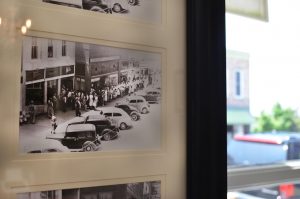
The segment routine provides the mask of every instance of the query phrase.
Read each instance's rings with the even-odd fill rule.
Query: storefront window
[[[32,37],[32,41],[31,56],[32,59],[37,59],[38,57],[38,49],[37,42],[37,38]]]
[[[58,80],[53,80],[51,81],[47,81],[47,99],[49,99],[53,98],[53,96],[57,95],[57,88]]]
[[[74,66],[64,66],[63,65],[62,70],[61,74],[62,72],[61,76],[62,75],[74,74]]]
[[[62,88],[69,90],[73,90],[74,77],[73,76],[71,77],[62,78],[61,81]]]
[[[26,82],[38,80],[44,79],[44,69],[40,69],[38,70],[26,71]]]
[[[58,67],[54,67],[56,68],[47,68],[46,71],[46,78],[48,78],[60,76],[60,70],[59,69],[61,68]]]
[[[41,105],[43,104],[44,88],[44,82],[39,82],[41,83],[38,83],[26,85],[26,100],[25,104],[28,105],[29,105],[30,101],[33,101],[35,105]]]
[[[52,40],[48,40],[48,58],[52,58],[53,56],[53,44]]]
[[[67,51],[66,46],[66,41],[62,41],[62,56],[66,56],[67,52],[65,51]]]
[[[103,193],[99,193],[99,199],[113,199],[113,193],[111,192],[101,192]]]

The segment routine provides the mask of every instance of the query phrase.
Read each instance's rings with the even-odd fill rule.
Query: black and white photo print
[[[132,18],[133,19],[143,21],[147,23],[152,23],[154,24],[161,23],[162,0],[43,0],[43,2],[59,5],[65,6],[97,12],[107,14],[115,15]]]
[[[19,152],[26,153],[73,152],[128,150],[150,150],[161,149],[161,92],[162,78],[161,54],[136,50],[60,40],[25,36],[23,40],[22,55],[20,101],[19,124]]]

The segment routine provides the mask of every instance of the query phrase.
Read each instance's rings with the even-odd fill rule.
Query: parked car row
[[[141,91],[136,94],[140,96],[141,96],[149,103],[159,103],[161,99],[161,91],[157,88],[150,88],[152,89],[148,89],[145,91]]]
[[[99,107],[86,113],[86,116],[74,118],[77,120],[69,122],[63,131],[55,132],[47,136],[46,138],[60,141],[62,145],[65,146],[71,150],[84,151],[95,151],[100,150],[101,140],[109,141],[117,138],[118,136],[119,130],[129,129],[133,127],[133,121],[137,121],[141,119],[141,114],[146,114],[150,112],[150,105],[144,97],[136,95],[128,97],[122,102],[116,104],[115,107]]]

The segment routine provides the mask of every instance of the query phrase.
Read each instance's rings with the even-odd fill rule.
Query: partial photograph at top
[[[148,23],[152,23],[157,24],[161,23],[162,18],[161,14],[162,8],[162,0],[42,0],[43,2],[70,7],[87,10],[100,13],[116,15],[130,18]]]

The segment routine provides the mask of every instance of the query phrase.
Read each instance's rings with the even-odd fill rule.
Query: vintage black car
[[[83,116],[81,121],[72,123],[73,124],[91,124],[95,126],[97,134],[102,137],[100,138],[107,141],[114,139],[118,137],[118,135],[119,129],[114,125],[112,123],[108,118],[105,118],[105,116],[99,114],[95,114],[93,115],[89,115],[85,117],[84,118]]]
[[[95,126],[91,124],[68,124],[66,128],[65,132],[63,132],[52,134],[47,136],[46,139],[52,139],[60,141],[62,144],[70,149],[76,149],[80,151],[96,151],[100,149],[100,137],[97,135]]]
[[[83,0],[82,3],[83,9],[100,12],[103,12],[108,13],[112,11],[116,13],[124,13],[128,12],[129,6],[129,5],[134,6],[136,6],[140,4],[140,1],[138,0]]]
[[[161,98],[161,94],[159,90],[154,89],[152,90],[148,90],[145,95],[142,96],[146,99],[147,102],[152,103],[157,103],[159,102]]]
[[[135,107],[125,104],[118,104],[118,103],[114,106],[123,110],[130,116],[132,120],[136,121],[140,119],[140,114],[139,114],[137,109]]]
[[[89,10],[93,11],[106,13],[109,12],[107,5],[103,4],[102,1],[103,0],[83,0],[82,3],[83,9]]]

